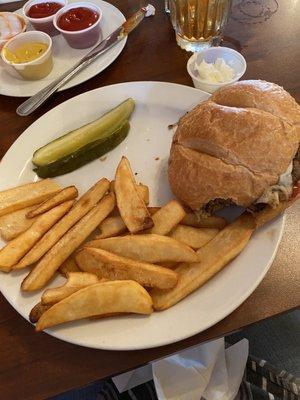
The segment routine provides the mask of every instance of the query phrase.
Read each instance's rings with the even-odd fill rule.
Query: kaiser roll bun
[[[178,125],[171,148],[168,171],[171,188],[175,195],[194,210],[200,209],[212,200],[219,199],[229,201],[241,206],[248,207],[260,197],[268,187],[277,183],[281,174],[285,172],[293,159],[299,147],[299,138],[297,130],[297,121],[300,121],[300,108],[292,97],[279,86],[267,82],[251,80],[238,82],[225,87],[214,93],[210,100],[201,103],[180,119]]]

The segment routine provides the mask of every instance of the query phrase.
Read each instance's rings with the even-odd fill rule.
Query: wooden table
[[[286,213],[286,224],[283,237],[275,261],[263,281],[251,296],[234,312],[218,324],[204,332],[181,342],[159,348],[142,351],[124,352],[99,351],[68,344],[41,333],[35,333],[33,327],[13,310],[4,298],[0,296],[0,399],[39,400],[136,367],[148,362],[211,339],[222,336],[262,320],[298,307],[300,303],[299,276],[300,248],[299,244],[300,202]],[[17,137],[33,122],[47,111],[62,102],[85,91],[118,82],[129,81],[149,80],[174,82],[186,85],[193,85],[186,71],[186,62],[189,56],[176,45],[173,32],[168,17],[163,11],[163,0],[152,0],[158,12],[154,18],[148,18],[130,37],[122,54],[107,70],[85,83],[56,95],[39,111],[28,117],[18,117],[14,110],[24,100],[0,96],[0,157],[2,157]],[[254,3],[238,0],[233,3],[232,14],[227,27],[224,45],[238,49],[245,57],[249,66],[244,78],[260,78],[278,83],[283,86],[300,102],[300,83],[299,76],[300,54],[299,42],[300,32],[299,20],[300,12],[300,2],[289,0],[282,2],[271,0],[264,0]],[[112,2],[127,16],[138,8],[142,2],[131,0],[113,0]],[[22,6],[22,2],[0,7],[0,11],[13,10]]]

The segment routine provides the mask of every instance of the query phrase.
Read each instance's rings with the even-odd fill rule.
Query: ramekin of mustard
[[[33,31],[28,31],[17,36],[8,41],[3,47],[1,51],[2,64],[6,68],[7,72],[16,77],[21,77],[27,80],[36,80],[41,79],[48,75],[51,71],[53,66],[52,51],[52,40],[49,35],[43,32]]]

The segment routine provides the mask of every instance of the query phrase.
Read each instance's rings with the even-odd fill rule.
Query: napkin
[[[244,339],[225,350],[224,338],[217,340],[188,349],[169,357],[157,361],[152,363],[152,372],[150,365],[145,366],[113,378],[115,384],[120,392],[125,391],[153,379],[157,394],[159,400],[198,400],[202,398],[206,400],[233,400],[237,394],[243,375],[248,355],[248,341]]]
[[[138,368],[132,371],[131,371],[112,377],[112,380],[120,393],[127,391],[137,386],[149,381],[153,379],[152,372],[152,368],[151,364],[148,364],[148,365]]]

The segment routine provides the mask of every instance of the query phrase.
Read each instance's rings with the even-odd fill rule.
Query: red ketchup
[[[86,7],[79,7],[73,8],[68,10],[62,14],[58,21],[58,26],[62,29],[66,31],[78,31],[83,30],[95,24],[95,23],[99,18],[99,14],[95,11]]]
[[[28,17],[33,18],[43,18],[56,14],[57,11],[63,7],[63,5],[55,2],[44,2],[46,3],[41,3],[35,4],[31,6],[27,13]]]

